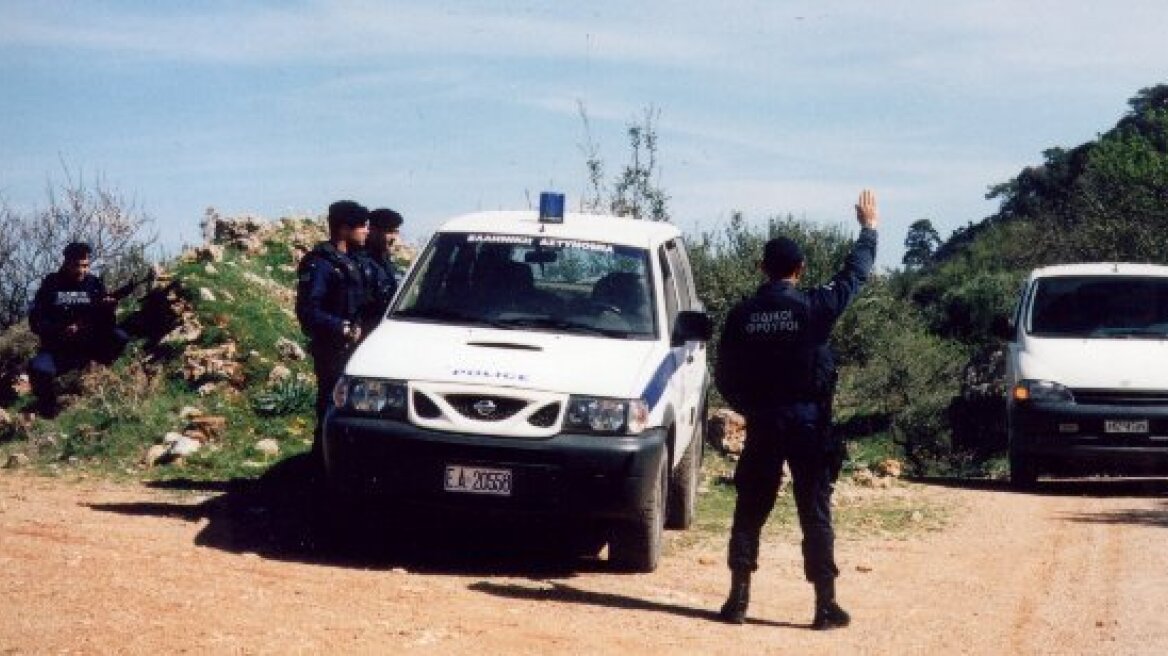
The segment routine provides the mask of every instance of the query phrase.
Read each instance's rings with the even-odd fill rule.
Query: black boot
[[[733,624],[744,624],[749,601],[750,579],[750,572],[733,571],[730,591],[727,599],[720,611],[719,616],[723,621]]]
[[[814,618],[811,627],[815,630],[826,630],[845,627],[850,623],[850,616],[836,603],[834,580],[815,583],[815,593],[816,597]]]

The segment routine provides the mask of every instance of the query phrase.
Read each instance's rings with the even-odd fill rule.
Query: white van
[[[1138,264],[1097,263],[1054,266],[1033,270],[1024,286],[1014,320],[1007,358],[1007,416],[1011,480],[1020,487],[1032,486],[1039,474],[1073,465],[1076,470],[1138,472],[1154,471],[1168,465],[1168,267]]]
[[[481,212],[456,218],[443,225],[416,260],[384,320],[352,356],[334,393],[323,436],[326,475],[339,489],[401,501],[485,511],[511,511],[598,520],[608,527],[609,559],[627,570],[653,571],[659,560],[663,527],[687,528],[693,520],[704,433],[708,379],[705,344],[713,326],[696,294],[682,235],[674,225],[606,216],[558,213],[553,201],[550,211]]]

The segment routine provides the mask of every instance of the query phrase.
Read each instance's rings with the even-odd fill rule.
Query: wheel
[[[701,430],[696,430],[680,463],[671,478],[671,486],[668,497],[668,506],[665,527],[672,529],[688,529],[692,524],[696,514],[697,494],[700,472],[700,447],[703,436]]]
[[[609,559],[611,564],[623,571],[643,573],[653,572],[657,567],[661,556],[665,515],[665,507],[668,491],[668,469],[667,456],[663,456],[657,470],[657,484],[647,506],[641,509],[640,515],[636,520],[615,526],[609,543]]]
[[[1032,489],[1037,483],[1037,464],[1032,456],[1022,454],[1011,447],[1009,455],[1010,477],[1011,486],[1020,490]]]

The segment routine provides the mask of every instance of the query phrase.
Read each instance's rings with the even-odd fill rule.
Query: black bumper
[[[634,519],[652,496],[659,464],[666,455],[664,429],[651,429],[637,436],[618,437],[562,433],[546,439],[525,439],[433,431],[402,422],[329,413],[323,439],[325,466],[330,481],[344,491],[411,505],[427,505],[473,510],[562,515],[601,519]],[[444,482],[448,464],[509,470],[512,474],[511,495],[501,496],[445,491]]]
[[[1109,406],[1066,403],[1034,404],[1017,404],[1012,410],[1011,448],[1017,453],[1033,457],[1048,465],[1103,471],[1143,472],[1168,470],[1168,406]],[[1109,421],[1119,422],[1148,421],[1148,431],[1135,433],[1108,432],[1105,425]]]

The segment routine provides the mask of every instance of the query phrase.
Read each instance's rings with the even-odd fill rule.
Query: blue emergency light
[[[563,223],[564,219],[565,195],[561,193],[549,192],[543,192],[540,194],[539,215],[539,221],[542,223],[553,223],[558,224]]]

